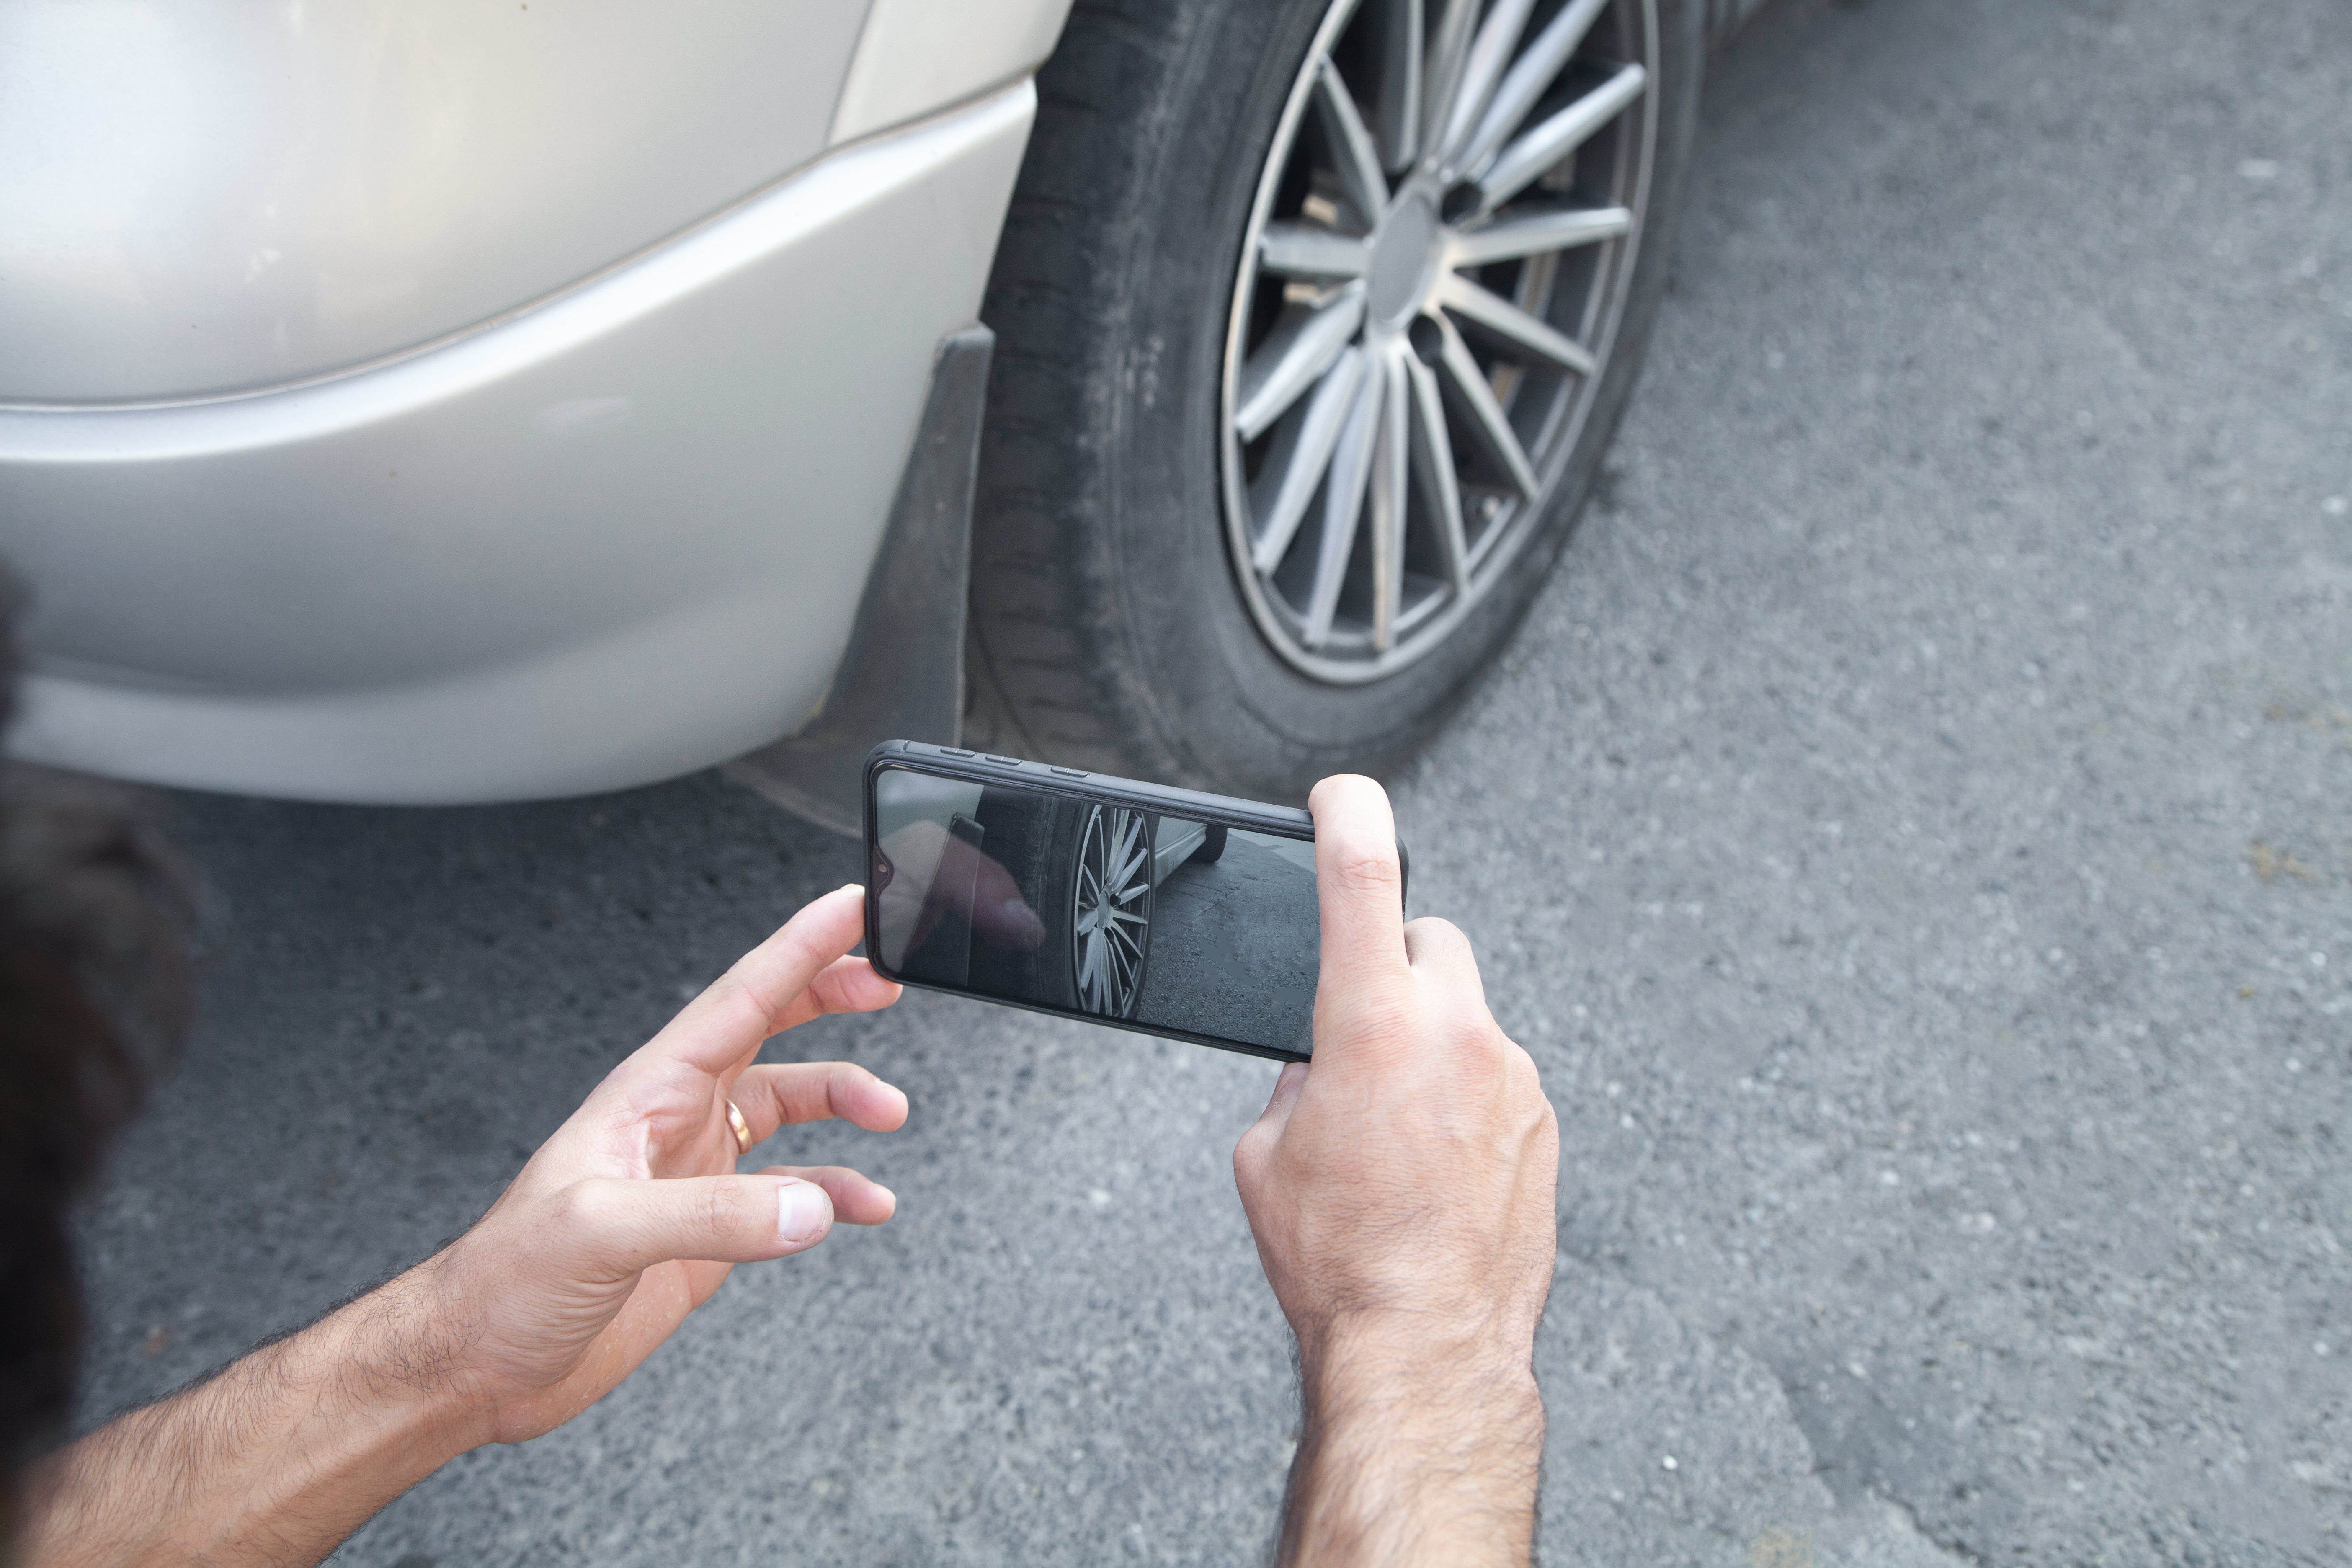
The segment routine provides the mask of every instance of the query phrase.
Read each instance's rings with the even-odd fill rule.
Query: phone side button
[[[971,751],[942,747],[938,749],[941,755],[961,758],[970,758],[978,754]]]
[[[1089,775],[1086,771],[1057,766],[1054,766],[1051,770],[1054,773],[1067,777],[1083,779]]]

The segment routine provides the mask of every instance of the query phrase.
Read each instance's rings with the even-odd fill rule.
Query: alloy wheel
[[[1236,579],[1264,637],[1290,665],[1327,683],[1359,684],[1387,677],[1433,652],[1518,561],[1557,485],[1597,393],[1633,274],[1656,144],[1657,26],[1652,0],[1336,0],[1298,72],[1259,183],[1236,277],[1223,385],[1226,529]]]
[[[1139,993],[1148,952],[1154,892],[1151,820],[1146,813],[1097,805],[1090,809],[1081,833],[1073,903],[1072,975],[1081,1009],[1113,1017],[1129,1017]]]

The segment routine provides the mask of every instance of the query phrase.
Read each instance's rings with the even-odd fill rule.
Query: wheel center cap
[[[1417,310],[1435,265],[1439,221],[1435,207],[1426,197],[1416,194],[1399,203],[1386,216],[1375,238],[1369,275],[1369,308],[1373,319],[1390,325],[1401,324]]]

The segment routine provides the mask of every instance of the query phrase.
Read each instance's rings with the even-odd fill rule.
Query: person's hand
[[[1264,1115],[1242,1138],[1234,1156],[1238,1184],[1270,1283],[1306,1350],[1354,1332],[1529,1342],[1550,1283],[1555,1247],[1557,1124],[1529,1056],[1502,1033],[1486,1007],[1475,957],[1461,932],[1444,920],[1403,921],[1400,867],[1387,797],[1370,779],[1326,778],[1312,794],[1322,938],[1312,1063],[1286,1066]]]
[[[787,1257],[822,1242],[835,1220],[878,1226],[895,1212],[894,1194],[851,1169],[779,1166],[735,1175],[739,1147],[726,1111],[731,1098],[758,1142],[783,1125],[839,1117],[869,1131],[895,1131],[908,1115],[905,1095],[860,1067],[842,1063],[752,1065],[764,1039],[822,1015],[887,1007],[900,991],[847,952],[863,935],[863,890],[852,885],[814,901],[703,993],[609,1076],[537,1153],[485,1216],[459,1240],[409,1278],[426,1296],[448,1373],[474,1410],[483,1440],[520,1442],[568,1420],[629,1373],[742,1262]]]
[[[1362,777],[1326,778],[1312,794],[1322,941],[1312,1063],[1286,1066],[1265,1113],[1235,1147],[1235,1177],[1270,1284],[1298,1338],[1307,1410],[1284,1537],[1285,1562],[1526,1562],[1543,1418],[1531,1368],[1533,1334],[1550,1285],[1556,1243],[1557,1122],[1529,1057],[1494,1023],[1466,939],[1443,920],[1404,921],[1392,817],[1380,786]]]
[[[766,1037],[824,1014],[887,1006],[900,990],[847,952],[862,934],[862,889],[850,886],[811,903],[620,1065],[542,1147],[479,1223],[431,1260],[164,1400],[128,1414],[46,1459],[26,1480],[24,1526],[11,1559],[41,1568],[181,1561],[271,1568],[318,1563],[357,1525],[455,1455],[488,1441],[523,1441],[569,1419],[620,1382],[722,1282],[733,1264],[797,1253],[822,1241],[835,1220],[879,1225],[895,1212],[894,1195],[852,1170],[776,1166],[742,1176],[727,1108],[731,1096],[757,1142],[784,1124],[838,1116],[875,1131],[900,1127],[908,1109],[903,1094],[853,1064],[751,1065]]]

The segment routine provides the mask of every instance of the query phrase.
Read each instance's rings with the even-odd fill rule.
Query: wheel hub
[[[1434,201],[1427,192],[1409,191],[1391,209],[1375,235],[1368,275],[1368,307],[1372,321],[1401,331],[1422,309],[1441,260],[1443,232]]]

